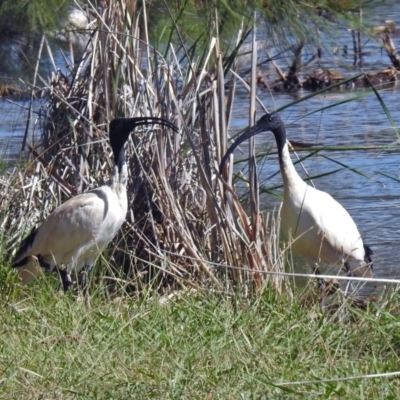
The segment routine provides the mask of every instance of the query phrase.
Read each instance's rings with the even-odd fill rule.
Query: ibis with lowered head
[[[130,135],[138,126],[159,124],[178,131],[177,126],[165,119],[153,117],[137,117],[135,118],[116,118],[109,123],[109,138],[113,154],[114,164],[113,174],[110,180],[105,184],[89,191],[71,198],[57,208],[35,229],[23,240],[12,262],[12,266],[18,270],[22,284],[28,284],[35,279],[42,269],[46,271],[55,271],[59,273],[64,290],[67,291],[72,282],[71,277],[72,271],[85,271],[88,275],[97,257],[115,236],[125,220],[127,212],[127,183],[128,177],[124,147]],[[86,278],[84,284],[84,291],[88,290]]]
[[[297,172],[291,159],[287,142],[285,126],[277,112],[266,114],[258,120],[256,124],[243,132],[230,147],[221,161],[220,168],[220,173],[226,161],[235,148],[246,140],[260,132],[271,131],[275,137],[278,153],[280,170],[283,180],[284,191],[281,212],[281,230],[284,239],[291,242],[294,252],[306,259],[313,267],[315,273],[319,274],[318,265],[321,263],[338,266],[345,269],[349,275],[360,277],[373,277],[372,261],[371,256],[373,254],[370,248],[364,244],[355,222],[345,208],[326,192],[318,190],[304,182]]]

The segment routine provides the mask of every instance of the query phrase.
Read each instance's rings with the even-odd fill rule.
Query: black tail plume
[[[364,248],[365,252],[364,261],[370,264],[371,269],[372,271],[373,261],[371,257],[374,254],[371,248],[368,246],[364,244]]]
[[[24,255],[32,246],[35,239],[37,233],[37,229],[33,228],[31,232],[21,243],[19,249],[14,257],[12,261],[12,267],[18,267],[24,264],[25,262],[20,263],[21,259],[21,258],[25,259]]]

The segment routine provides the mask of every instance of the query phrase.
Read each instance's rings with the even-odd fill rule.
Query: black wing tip
[[[366,257],[370,258],[374,253],[372,250],[369,246],[364,244],[364,249]]]
[[[13,259],[12,263],[12,267],[17,267],[22,265],[18,265],[23,261],[26,260],[27,257],[24,256],[27,251],[31,248],[35,239],[37,233],[37,229],[33,228],[29,235],[23,239],[18,250]]]
[[[14,258],[14,259],[11,265],[12,268],[18,268],[22,267],[26,265],[28,261],[28,257],[25,257],[20,260],[16,262],[14,260],[17,258]]]
[[[373,269],[373,261],[371,257],[374,254],[372,250],[368,245],[364,244],[364,250],[365,252],[364,261],[370,264],[370,267],[372,271]]]
[[[364,244],[364,249],[366,254],[368,254],[368,256],[372,255],[374,254],[372,250],[368,245]]]

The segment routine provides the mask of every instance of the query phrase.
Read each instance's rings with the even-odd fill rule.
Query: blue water
[[[0,159],[6,162],[16,160],[20,157],[20,154],[22,139],[25,133],[27,117],[27,109],[28,105],[27,102],[9,102],[8,100],[0,98]]]

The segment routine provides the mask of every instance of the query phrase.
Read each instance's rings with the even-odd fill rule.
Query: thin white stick
[[[400,375],[400,371],[393,371],[395,372],[391,372],[379,374],[370,374],[355,376],[339,378],[326,379],[306,381],[285,382],[279,383],[274,383],[274,385],[278,386],[301,385],[316,384],[320,383],[335,382],[349,381],[353,380],[364,379],[391,377]]]
[[[218,263],[211,262],[206,260],[201,261],[215,267],[222,267],[226,269],[233,269],[242,271],[246,272],[250,272],[269,275],[275,275],[293,277],[302,277],[314,279],[333,279],[351,281],[366,282],[375,283],[373,282],[382,283],[391,283],[400,284],[400,279],[382,278],[376,278],[356,277],[336,275],[326,275],[320,274],[320,275],[301,273],[280,272],[276,271],[271,271],[232,266]],[[187,256],[180,255],[180,256],[190,260],[197,261],[193,257]],[[175,254],[175,253],[166,251],[166,253],[171,254]]]

